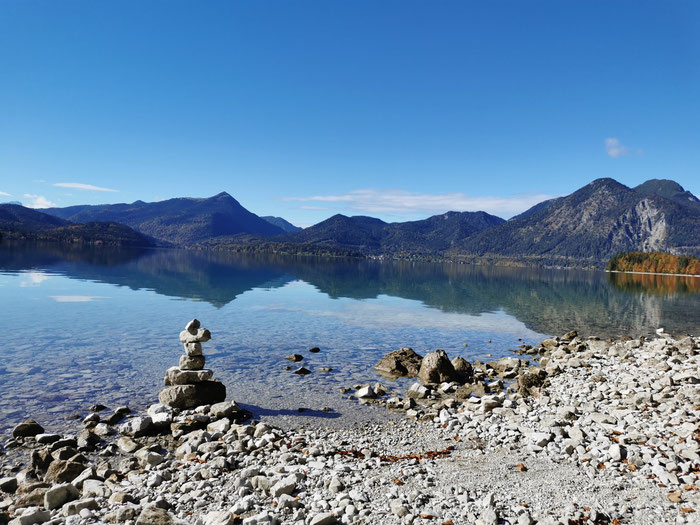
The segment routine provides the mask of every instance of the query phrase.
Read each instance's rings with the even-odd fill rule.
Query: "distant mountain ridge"
[[[504,222],[501,218],[482,212],[449,212],[422,220],[399,223],[388,223],[372,217],[360,216],[349,217],[339,214],[294,234],[286,236],[285,241],[297,243],[320,244],[340,248],[352,249],[363,253],[375,255],[384,254],[398,255],[425,254],[445,251],[456,246],[460,240],[473,234]]]
[[[238,235],[255,235],[265,237],[285,234],[283,229],[264,220],[246,209],[225,191],[209,198],[176,198],[158,202],[147,203],[140,200],[130,204],[82,205],[63,208],[50,208],[43,211],[52,215],[75,222],[112,221],[127,225],[142,233],[161,241],[178,245],[187,245],[219,237],[226,238]]]
[[[291,233],[302,230],[303,228],[296,226],[288,221],[281,217],[269,216],[262,216],[261,218],[266,221],[280,228],[287,233]]]
[[[678,254],[700,255],[700,200],[674,181],[654,178],[632,189],[608,177],[594,181],[569,195],[541,202],[507,221],[485,212],[448,212],[417,221],[388,223],[374,217],[336,215],[308,228],[300,229],[280,217],[260,217],[248,211],[226,192],[209,198],[178,198],[160,202],[68,207],[45,210],[57,217],[78,222],[102,220],[123,223],[162,242],[177,245],[250,252],[263,251],[299,254],[444,258],[462,260],[490,260],[511,259],[518,263],[547,264],[601,264],[619,252],[640,251],[666,251]]]
[[[14,204],[0,204],[0,234],[3,239],[90,244],[98,244],[116,246],[149,247],[154,246],[153,240],[127,226],[113,222],[91,222],[83,224],[74,224],[68,221],[39,211]]]
[[[700,252],[700,204],[688,199],[680,185],[650,181],[633,190],[610,178],[598,179],[569,195],[539,204],[524,213],[497,227],[484,231],[465,239],[453,253],[481,256],[530,257],[542,259],[573,259],[583,261],[604,261],[622,251],[668,251],[691,254]]]

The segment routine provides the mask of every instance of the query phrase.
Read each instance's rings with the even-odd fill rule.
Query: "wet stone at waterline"
[[[179,364],[168,369],[165,376],[164,383],[166,387],[160,392],[159,397],[160,402],[175,408],[184,409],[191,408],[202,405],[212,404],[224,401],[226,397],[226,388],[220,381],[212,380],[213,371],[205,368],[205,357],[202,352],[202,343],[211,340],[211,334],[208,330],[200,328],[200,322],[193,318],[179,335],[180,342],[183,344],[185,355],[180,357]]]

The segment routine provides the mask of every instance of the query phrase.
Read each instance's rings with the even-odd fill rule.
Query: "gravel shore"
[[[46,434],[38,423],[24,422],[5,443],[0,460],[0,524],[68,523],[187,524],[203,525],[296,523],[304,525],[378,523],[494,524],[700,523],[700,337],[613,340],[583,339],[572,333],[521,350],[540,367],[514,357],[487,364],[474,363],[471,383],[414,384],[404,396],[384,396],[382,385],[357,385],[348,393],[359,402],[383,406],[395,416],[380,424],[354,424],[350,427],[276,428],[265,422],[245,420],[250,415],[231,401],[180,412],[163,405],[152,405],[146,414],[127,414],[128,410],[94,411],[73,436]]]

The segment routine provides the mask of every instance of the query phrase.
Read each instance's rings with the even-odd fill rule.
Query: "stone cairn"
[[[164,383],[166,387],[159,394],[160,403],[179,409],[186,409],[222,402],[226,399],[226,388],[220,381],[212,380],[213,374],[212,369],[204,369],[205,357],[202,353],[202,343],[211,340],[211,334],[209,330],[200,328],[200,322],[193,318],[179,335],[179,339],[183,343],[185,355],[180,357],[179,366],[170,367],[166,372]]]

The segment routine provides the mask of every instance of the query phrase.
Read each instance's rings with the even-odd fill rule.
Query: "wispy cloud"
[[[12,195],[8,193],[1,191],[0,192],[0,196],[2,196],[11,197]]]
[[[540,202],[554,197],[546,194],[520,195],[508,197],[473,197],[463,193],[432,194],[428,193],[414,193],[401,190],[389,190],[361,189],[338,195],[320,195],[304,197],[288,197],[283,200],[301,202],[315,202],[335,205],[335,209],[342,208],[363,213],[386,214],[402,216],[432,215],[452,211],[483,211],[500,216],[507,217],[520,213]]]
[[[618,138],[614,137],[609,137],[604,140],[606,153],[612,158],[616,158],[629,155],[633,153],[636,155],[642,155],[644,151],[640,148],[634,149],[634,150],[623,144]]]
[[[57,207],[57,205],[49,200],[45,197],[40,195],[32,194],[24,194],[24,198],[29,199],[29,203],[27,205],[28,208],[42,209],[46,208]]]
[[[118,190],[107,188],[100,187],[89,184],[80,183],[72,182],[62,182],[58,183],[55,183],[52,185],[56,187],[69,188],[89,191],[108,192],[118,192]]]

